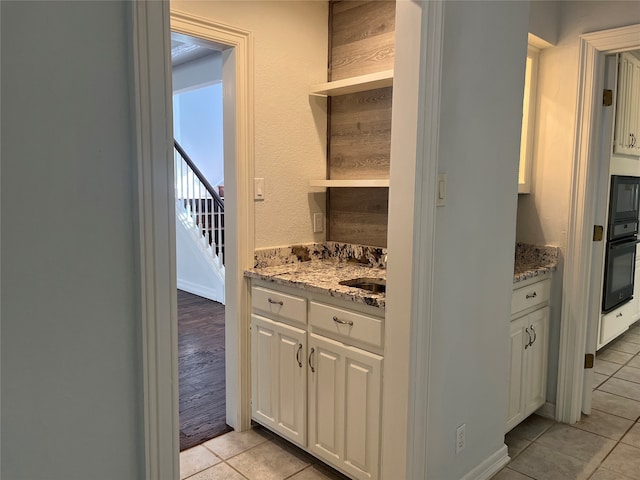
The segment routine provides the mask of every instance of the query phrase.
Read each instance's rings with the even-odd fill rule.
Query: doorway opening
[[[180,451],[189,449],[233,429],[226,423],[225,355],[225,320],[224,171],[222,53],[217,45],[183,34],[171,32],[171,41],[175,193],[176,207],[176,254],[178,341],[178,375]]]

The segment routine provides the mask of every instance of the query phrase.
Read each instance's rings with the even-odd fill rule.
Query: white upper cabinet
[[[531,189],[531,181],[533,157],[533,151],[535,128],[535,114],[536,90],[538,71],[539,48],[529,45],[527,52],[523,104],[523,112],[521,136],[521,143],[519,165],[518,193],[530,193]]]
[[[619,59],[618,82],[615,122],[614,143],[613,150],[615,154],[620,154],[640,156],[640,60],[631,53],[621,53]]]

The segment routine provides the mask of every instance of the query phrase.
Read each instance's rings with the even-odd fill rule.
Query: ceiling
[[[172,33],[171,40],[171,48],[172,68],[182,64],[205,56],[213,53],[217,50],[215,50],[176,39]]]

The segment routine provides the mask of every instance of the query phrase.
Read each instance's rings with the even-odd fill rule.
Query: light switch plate
[[[254,200],[264,200],[265,198],[265,193],[264,178],[254,178]]]
[[[318,233],[323,232],[324,228],[324,224],[323,213],[314,213],[313,218],[313,231],[314,233]]]
[[[447,194],[447,173],[438,174],[436,189],[436,206],[445,206]]]

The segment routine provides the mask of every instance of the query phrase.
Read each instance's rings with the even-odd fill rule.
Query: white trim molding
[[[225,191],[225,237],[226,260],[225,296],[226,394],[226,422],[236,430],[247,430],[250,426],[250,338],[249,334],[250,304],[248,282],[244,277],[244,271],[253,266],[254,250],[254,208],[252,197],[254,164],[253,37],[251,32],[208,19],[171,9],[171,30],[220,45],[225,63],[223,70],[223,82]]]
[[[176,274],[175,261],[175,208],[173,196],[173,171],[171,119],[171,75],[168,1],[141,0],[130,4],[132,9],[133,59],[135,121],[137,149],[137,200],[138,204],[141,317],[141,330],[143,373],[145,462],[145,478],[149,480],[176,479],[179,473],[177,338]]]
[[[556,406],[556,420],[572,424],[580,419],[582,406],[584,356],[586,348],[588,304],[591,268],[592,228],[595,211],[595,197],[592,193],[597,188],[597,154],[600,150],[599,137],[600,118],[598,111],[601,101],[600,91],[603,82],[604,62],[605,54],[640,48],[640,24],[587,34],[580,36],[576,125],[568,239],[563,284],[562,317],[560,335],[560,349]]]
[[[394,328],[385,331],[384,391],[382,421],[382,478],[427,478],[427,425],[432,311],[435,218],[436,210],[434,193],[437,176],[444,14],[445,2],[396,2],[396,55],[394,68],[393,117],[391,137],[391,163],[389,201],[389,230],[388,247],[390,258],[387,272],[389,283],[397,287],[387,291],[387,318],[394,318]],[[412,222],[406,222],[408,205],[411,210]]]
[[[508,455],[508,448],[504,444],[501,448],[468,473],[460,480],[487,480],[491,478],[509,462],[510,458]]]

